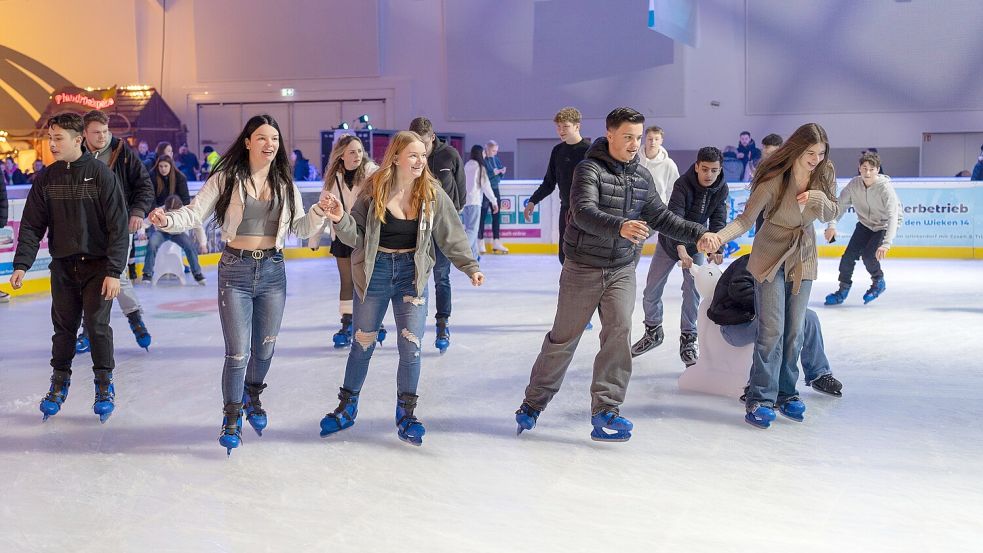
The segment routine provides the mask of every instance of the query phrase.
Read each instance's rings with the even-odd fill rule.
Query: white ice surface
[[[553,256],[486,256],[487,286],[474,290],[460,273],[454,272],[453,345],[444,357],[433,350],[433,326],[427,327],[418,413],[428,430],[422,449],[399,442],[394,431],[395,333],[374,356],[355,427],[325,441],[318,437],[318,419],[336,406],[347,353],[329,347],[337,324],[337,273],[333,260],[289,260],[289,299],[264,400],[271,422],[262,439],[244,427],[244,444],[228,458],[217,440],[221,418],[220,376],[224,347],[215,305],[215,271],[210,268],[208,287],[138,287],[154,342],[149,354],[138,348],[115,307],[117,412],[102,426],[91,412],[92,388],[88,357],[77,360],[71,392],[62,412],[42,425],[37,403],[48,388],[50,327],[48,295],[16,298],[0,307],[0,552],[107,552],[338,551],[425,552],[680,551],[979,551],[983,537],[983,408],[983,262],[935,260],[887,260],[887,293],[866,308],[860,299],[868,278],[858,264],[856,289],[843,307],[822,308],[822,298],[835,288],[836,260],[823,260],[810,304],[820,313],[834,374],[844,382],[844,398],[835,399],[800,388],[808,409],[803,425],[780,418],[767,432],[746,426],[738,400],[678,392],[679,272],[666,288],[666,342],[637,361],[623,412],[636,426],[630,443],[602,445],[589,440],[589,380],[600,328],[585,334],[562,389],[533,431],[516,438],[513,413],[521,401],[529,370],[554,315],[559,266]],[[634,338],[641,328],[641,294],[648,258],[640,263]]]

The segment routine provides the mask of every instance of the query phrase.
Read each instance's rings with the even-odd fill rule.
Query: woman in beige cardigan
[[[804,318],[812,282],[817,276],[817,252],[813,222],[817,219],[827,223],[838,216],[835,173],[832,163],[826,158],[829,148],[827,134],[819,124],[811,123],[799,127],[786,142],[757,168],[744,212],[718,233],[723,242],[731,241],[751,229],[759,215],[763,214],[764,220],[754,237],[748,268],[756,279],[755,306],[759,322],[746,401],[746,422],[758,428],[768,428],[775,417],[775,407],[787,418],[801,423],[806,407],[797,395],[798,360],[802,346]]]

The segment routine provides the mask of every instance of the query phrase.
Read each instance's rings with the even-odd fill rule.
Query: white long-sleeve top
[[[474,160],[469,160],[464,166],[467,188],[467,195],[465,205],[478,206],[482,205],[482,195],[486,198],[493,204],[497,205],[497,200],[491,187],[487,172],[479,163]]]

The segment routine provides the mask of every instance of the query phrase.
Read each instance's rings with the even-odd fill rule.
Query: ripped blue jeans
[[[222,378],[222,390],[224,403],[239,403],[242,399],[244,383],[255,384],[263,383],[269,370],[284,310],[286,297],[286,278],[282,253],[278,252],[261,259],[237,255],[226,249],[222,254],[218,267],[218,292],[219,312],[225,343],[225,359]]]
[[[421,365],[420,358],[427,313],[428,292],[426,288],[421,296],[416,295],[414,253],[387,253],[379,252],[376,257],[373,273],[364,297],[355,294],[353,300],[353,341],[347,363],[344,382],[344,388],[356,393],[360,391],[367,375],[369,363],[375,348],[378,330],[391,302],[396,323],[396,338],[399,357],[397,376],[397,394],[416,394]]]

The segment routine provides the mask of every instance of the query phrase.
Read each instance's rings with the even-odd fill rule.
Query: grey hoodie
[[[881,246],[890,247],[896,235],[897,229],[902,220],[901,205],[896,193],[887,175],[877,175],[873,184],[869,187],[865,186],[862,177],[858,176],[853,178],[841,192],[838,199],[840,215],[837,219],[828,223],[828,228],[836,229],[836,223],[846,212],[848,207],[853,205],[859,222],[872,231],[886,230]]]
[[[469,244],[454,203],[442,188],[436,187],[436,199],[428,217],[420,213],[416,250],[414,256],[416,289],[418,297],[423,294],[435,262],[434,242],[456,267],[470,277],[479,271],[478,262],[473,258]],[[354,287],[360,298],[364,297],[374,269],[376,255],[378,251],[381,223],[375,216],[375,208],[368,194],[361,194],[351,208],[338,223],[332,224],[336,235],[342,242],[354,249],[351,260]]]

